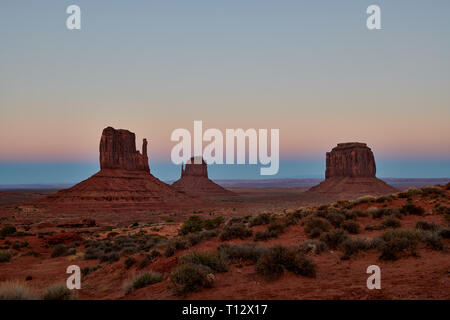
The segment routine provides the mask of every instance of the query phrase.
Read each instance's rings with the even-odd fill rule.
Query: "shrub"
[[[428,186],[423,188],[422,189],[422,196],[430,196],[428,195],[438,196],[445,195],[445,190],[437,186]]]
[[[350,213],[354,214],[358,217],[368,217],[369,213],[366,211],[359,209],[355,209],[349,212]]]
[[[172,239],[167,245],[167,246],[164,252],[164,255],[167,257],[173,256],[177,251],[186,249],[188,248],[188,244],[186,240],[184,239]]]
[[[376,198],[372,196],[368,195],[364,196],[362,196],[356,199],[356,203],[358,204],[367,203],[373,202]]]
[[[99,260],[101,261],[99,262],[109,262],[110,264],[120,260],[120,255],[118,253],[114,252],[111,253],[102,255]]]
[[[13,256],[11,252],[7,251],[0,251],[0,263],[3,262],[9,262],[12,257]]]
[[[337,212],[329,212],[323,217],[326,219],[331,223],[334,227],[339,228],[345,219],[345,215],[342,214]]]
[[[422,241],[428,246],[435,250],[443,250],[444,246],[443,240],[439,233],[434,231],[424,231],[422,234]]]
[[[255,263],[267,249],[265,247],[259,246],[252,244],[245,243],[245,244],[234,245],[224,244],[219,245],[217,249],[222,255],[231,260],[249,260]]]
[[[360,226],[357,222],[353,221],[346,221],[342,224],[342,228],[351,234],[356,234],[360,233]]]
[[[35,299],[34,293],[24,284],[20,282],[14,281],[6,281],[0,283],[0,300],[31,300]]]
[[[199,264],[208,267],[212,270],[218,272],[226,272],[228,269],[228,264],[224,258],[221,254],[217,252],[212,252],[205,251],[201,252],[191,252],[186,254],[181,257],[181,264]]]
[[[211,230],[217,228],[222,224],[224,223],[224,218],[220,216],[217,217],[212,219],[205,219],[202,223],[202,227],[207,230]]]
[[[0,237],[4,237],[12,235],[16,233],[17,229],[12,225],[6,225],[1,229],[0,230]]]
[[[74,250],[69,250],[69,248],[65,245],[61,244],[57,244],[52,250],[51,255],[52,258],[63,256],[67,256],[75,253]]]
[[[72,290],[68,289],[66,285],[64,284],[60,284],[47,288],[44,292],[41,297],[42,300],[72,300],[76,298],[76,296],[73,292]]]
[[[277,221],[272,221],[268,226],[267,230],[263,232],[257,232],[254,237],[255,242],[256,241],[263,240],[267,240],[271,238],[278,238],[280,234],[284,232],[286,225],[280,221],[275,220]]]
[[[399,228],[401,225],[401,221],[398,219],[392,216],[388,216],[383,219],[382,224],[385,228],[391,227],[394,228]]]
[[[244,239],[249,237],[252,235],[252,231],[248,229],[244,223],[240,222],[236,223],[230,223],[225,226],[223,230],[219,236],[220,240],[224,241],[233,239],[237,238]]]
[[[400,212],[406,214],[416,215],[423,216],[425,212],[424,208],[415,205],[409,202],[407,203],[401,207]]]
[[[139,289],[148,286],[162,281],[163,279],[162,275],[158,273],[156,273],[149,271],[151,272],[146,272],[138,275],[128,281],[125,285],[125,290],[127,293],[133,290]]]
[[[381,254],[379,259],[388,260],[396,260],[399,253],[406,251],[410,254],[416,256],[416,248],[418,243],[421,239],[421,234],[417,231],[409,229],[401,229],[399,230],[389,231],[382,234],[380,238],[382,241],[380,245]]]
[[[200,216],[193,215],[195,216],[190,216],[187,221],[185,221],[179,231],[180,234],[185,235],[190,233],[199,232],[205,229],[209,230],[214,229],[218,227],[224,222],[224,218],[220,216],[212,219],[207,219],[203,220]]]
[[[450,237],[450,228],[444,228],[440,230],[439,233],[440,236],[445,239],[449,239]]]
[[[376,241],[375,241],[368,239],[363,239],[361,238],[351,239],[350,238],[343,241],[342,246],[344,255],[343,259],[349,258],[349,257],[362,251],[368,250],[376,247],[377,245]]]
[[[399,193],[398,196],[400,198],[410,198],[415,195],[418,195],[422,193],[422,190],[419,189],[415,187],[411,187],[404,191]]]
[[[347,232],[341,229],[336,229],[322,235],[321,240],[322,241],[327,244],[328,247],[332,249],[337,249],[340,244],[348,238]]]
[[[170,276],[170,280],[172,284],[172,288],[175,294],[182,295],[186,294],[190,292],[195,291],[203,287],[207,288],[211,287],[213,283],[212,279],[213,279],[210,275],[212,271],[210,268],[203,265],[189,263],[187,264],[183,264],[173,270]]]
[[[321,241],[311,240],[307,240],[300,244],[299,249],[301,252],[307,254],[307,253],[318,254],[327,251],[327,247],[325,243]]]
[[[97,270],[101,268],[104,268],[100,265],[96,265],[91,267],[87,266],[82,268],[81,271],[82,275],[85,276],[86,276],[91,273],[96,271]]]
[[[315,217],[311,217],[306,223],[304,229],[307,235],[312,238],[315,238],[319,236],[324,232],[330,231],[331,227],[331,226],[330,222],[322,218]]]
[[[126,269],[130,269],[136,262],[136,259],[132,257],[127,257],[129,258],[126,258],[124,262],[125,266]]]
[[[256,265],[256,271],[265,277],[274,279],[279,277],[286,270],[293,272],[296,274],[311,277],[315,277],[316,273],[316,267],[314,263],[300,252],[296,250],[278,245],[270,248],[261,256]]]
[[[427,231],[436,231],[440,228],[439,227],[438,225],[434,223],[430,223],[425,221],[418,221],[415,226],[416,229]]]

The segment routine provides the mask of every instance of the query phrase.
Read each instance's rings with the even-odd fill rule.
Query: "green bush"
[[[228,269],[228,263],[220,253],[216,252],[206,251],[201,252],[190,252],[182,256],[180,260],[182,264],[198,264],[203,265],[207,267],[216,272],[226,272]]]
[[[342,225],[342,227],[343,229],[351,234],[356,234],[360,233],[360,225],[355,221],[345,221]]]
[[[287,270],[299,275],[310,277],[315,277],[316,273],[316,265],[299,251],[292,248],[288,248],[283,246],[278,245],[268,249],[260,258],[257,262],[256,267],[256,272],[267,278],[274,279],[280,277],[285,270]]]
[[[214,229],[218,227],[224,222],[224,218],[220,216],[212,219],[203,219],[199,216],[193,215],[195,216],[190,216],[187,221],[185,221],[179,231],[180,234],[185,235],[189,234],[190,233],[199,232],[203,230],[204,229],[209,230]]]
[[[419,231],[408,229],[401,229],[399,230],[389,231],[382,234],[380,238],[381,240],[380,248],[381,252],[380,259],[387,260],[395,260],[398,258],[398,254],[406,251],[413,256],[417,255],[416,250],[418,242],[421,241],[421,235]]]
[[[323,233],[329,231],[332,227],[329,221],[322,218],[316,217],[311,217],[306,223],[304,227],[305,232],[309,237],[314,238],[318,237]]]
[[[245,224],[241,222],[236,222],[238,223],[230,223],[225,226],[223,230],[219,236],[220,240],[224,241],[234,239],[236,238],[243,239],[250,237],[252,235],[252,231],[247,228]]]
[[[418,221],[415,226],[416,229],[427,231],[436,231],[440,228],[439,227],[438,225],[434,223],[430,223],[425,221]]]
[[[401,225],[401,221],[398,219],[392,216],[388,216],[383,219],[382,224],[385,228],[391,227],[394,228],[399,228]]]
[[[321,241],[327,244],[327,246],[331,249],[337,249],[340,244],[347,239],[348,239],[348,235],[347,232],[341,229],[336,229],[322,235],[321,237]]]
[[[412,203],[409,202],[407,203],[401,207],[400,212],[406,214],[423,216],[425,212],[425,209],[419,206],[417,206]]]
[[[76,299],[76,296],[72,290],[68,289],[66,285],[62,284],[58,284],[51,287],[45,290],[41,297],[42,300],[71,300]]]
[[[0,230],[0,237],[4,237],[12,235],[16,233],[17,229],[12,225],[6,225],[1,229]]]
[[[127,293],[133,290],[135,290],[154,284],[162,281],[163,279],[162,275],[158,273],[153,272],[149,271],[151,272],[146,272],[138,275],[128,281],[125,285],[125,290]]]
[[[203,265],[189,263],[187,264],[183,264],[173,270],[170,276],[170,280],[172,284],[172,289],[176,295],[184,295],[190,292],[198,290],[201,288],[208,288],[212,286],[214,277],[210,276],[213,272],[210,268]]]
[[[0,251],[0,263],[3,262],[9,262],[12,257],[13,256],[11,252],[7,251]]]
[[[263,253],[267,250],[266,247],[259,246],[252,244],[247,243],[236,245],[231,245],[224,243],[219,245],[217,249],[223,256],[230,260],[248,260],[256,263]]]
[[[318,254],[322,253],[327,251],[327,247],[325,243],[321,241],[312,240],[309,240],[305,241],[299,245],[299,249],[302,253],[307,254],[307,253]]]

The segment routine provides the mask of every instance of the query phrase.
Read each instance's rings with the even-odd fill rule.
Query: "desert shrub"
[[[100,250],[96,248],[88,248],[85,253],[84,255],[84,259],[87,260],[94,260],[100,258],[101,255],[102,257],[103,252]]]
[[[401,225],[401,221],[398,219],[392,216],[388,216],[383,219],[382,224],[385,228],[391,227],[394,228],[399,228]]]
[[[193,215],[195,216],[190,216],[187,221],[185,221],[179,231],[180,234],[185,235],[190,233],[199,232],[205,229],[209,230],[214,229],[218,227],[224,222],[224,218],[220,216],[212,219],[203,219],[199,216]]]
[[[330,230],[332,226],[331,225],[329,221],[322,218],[315,217],[311,217],[306,223],[304,227],[304,229],[306,233],[309,237],[314,238],[318,237],[324,232],[326,232]]]
[[[43,300],[71,300],[76,299],[76,296],[72,290],[68,289],[66,285],[64,284],[57,284],[46,289],[42,295],[41,298]]]
[[[127,257],[124,261],[125,268],[128,269],[129,269],[137,262],[135,258],[131,257]]]
[[[0,300],[33,300],[36,298],[33,292],[24,284],[20,282],[14,281],[6,281],[0,283]]]
[[[113,253],[103,254],[104,255],[100,256],[99,261],[102,262],[107,262],[111,264],[115,262],[120,260],[120,255],[116,252],[111,252]]]
[[[301,252],[305,254],[310,253],[315,254],[319,254],[327,251],[327,247],[325,243],[321,241],[311,240],[307,240],[300,244],[299,247],[300,252]]]
[[[428,246],[435,250],[443,250],[444,246],[443,240],[439,233],[435,231],[424,231],[422,234],[422,242],[426,244]]]
[[[127,281],[127,282],[124,287],[124,288],[127,293],[133,290],[135,290],[154,284],[162,281],[163,279],[162,275],[158,273],[153,272],[149,271],[151,272],[147,272],[137,275],[131,279]]]
[[[437,204],[433,209],[433,213],[435,214],[448,215],[450,214],[450,207],[446,206],[444,206],[441,204]]]
[[[262,232],[257,232],[254,237],[254,240],[257,241],[263,240],[264,241],[273,238],[278,238],[284,231],[286,227],[284,223],[279,220],[275,220],[271,222],[270,223],[266,231]]]
[[[16,233],[17,229],[12,225],[6,225],[1,229],[0,230],[0,237],[4,237],[12,235]]]
[[[81,269],[82,276],[86,276],[93,272],[94,272],[99,269],[104,268],[100,265],[96,265],[94,266],[90,266],[92,267],[88,266],[84,267]]]
[[[358,216],[356,211],[359,211],[357,210],[353,210],[351,211],[343,211],[342,213],[344,216],[346,221],[347,220],[356,220]],[[362,209],[361,212],[363,212]]]
[[[326,219],[327,219],[334,227],[339,228],[344,221],[345,219],[345,215],[337,212],[328,212],[327,214],[322,217]]]
[[[226,272],[228,269],[228,263],[220,253],[221,252],[202,251],[204,252],[191,252],[186,254],[181,257],[181,264],[198,264],[203,265],[208,267],[212,270],[216,272]]]
[[[356,203],[358,204],[369,203],[373,202],[376,198],[372,196],[368,195],[364,196],[362,196],[356,199]]]
[[[42,255],[34,250],[29,250],[31,251],[28,251],[22,254],[24,256],[28,256],[39,257]]]
[[[255,263],[267,249],[262,246],[258,246],[254,244],[245,243],[245,244],[234,245],[224,244],[219,245],[217,249],[223,256],[230,260],[247,260],[251,261]]]
[[[331,249],[337,249],[340,244],[348,238],[348,236],[347,232],[341,229],[336,229],[322,235],[320,240],[327,244],[327,246]]]
[[[19,250],[23,248],[30,247],[30,244],[26,241],[14,241],[13,245],[12,243],[12,248],[15,250]]]
[[[356,234],[360,233],[360,225],[355,221],[345,221],[342,225],[342,227],[343,229],[351,234]]]
[[[184,239],[180,239],[176,238],[169,241],[166,248],[164,252],[164,255],[167,257],[173,256],[177,251],[186,249],[188,248],[188,244],[186,240]]]
[[[439,231],[439,235],[444,239],[449,239],[450,237],[450,228],[444,228]]]
[[[418,195],[422,193],[422,190],[419,189],[415,187],[411,187],[404,191],[399,193],[398,196],[400,198],[410,198],[416,195]]]
[[[240,222],[236,223],[230,223],[225,226],[223,230],[220,234],[219,237],[221,241],[231,240],[236,238],[243,239],[250,237],[252,235],[252,231],[248,229],[244,223]]]
[[[191,233],[186,236],[186,240],[188,241],[191,246],[193,246],[201,242],[201,241],[209,239],[214,237],[218,235],[219,232],[218,229],[214,229],[210,230],[206,230],[199,232]]]
[[[363,251],[371,249],[375,246],[374,242],[368,239],[360,239],[362,238],[351,239],[349,238],[342,242],[342,247],[344,255],[344,258],[348,258],[355,254],[360,253],[358,252]]]
[[[284,225],[286,227],[298,224],[300,219],[300,214],[296,212],[292,212],[294,213],[286,213],[282,219],[282,222]]]
[[[415,226],[416,229],[427,231],[436,231],[440,228],[439,227],[438,225],[434,223],[430,223],[425,221],[418,221]]]
[[[3,262],[9,262],[10,260],[13,256],[13,254],[11,252],[7,251],[0,251],[0,263]]]
[[[436,196],[441,196],[446,194],[445,190],[437,186],[430,186],[422,188],[422,196],[431,196],[429,195]]]
[[[367,225],[365,228],[365,230],[371,231],[378,230],[382,230],[386,228],[382,225]]]
[[[368,209],[368,212],[373,219],[377,219],[381,218],[385,216],[392,216],[401,217],[400,211],[398,209],[394,208],[378,208],[372,207]]]
[[[52,249],[51,256],[53,258],[62,256],[66,256],[70,255],[75,254],[75,250],[70,248],[63,244],[58,244]]]
[[[417,206],[412,203],[408,202],[401,207],[400,212],[406,214],[423,216],[425,212],[424,208]]]
[[[208,288],[212,286],[214,277],[209,276],[212,274],[212,270],[210,268],[203,265],[189,263],[187,264],[183,264],[173,270],[170,276],[170,280],[172,285],[172,289],[175,294],[182,295],[195,291],[201,288]]]
[[[407,252],[412,255],[417,255],[416,250],[418,242],[421,240],[421,235],[419,231],[408,229],[402,229],[398,230],[390,231],[383,233],[380,238],[382,241],[379,248],[381,252],[380,259],[387,260],[395,260],[398,258],[398,254],[406,251]]]
[[[261,256],[256,265],[256,272],[267,278],[276,279],[286,270],[290,271],[296,274],[311,277],[315,277],[316,273],[316,265],[299,251],[294,249],[278,245],[270,248]]]
[[[354,214],[358,217],[368,217],[369,215],[370,214],[366,211],[359,209],[355,209],[351,211],[348,213]]]
[[[388,202],[392,202],[393,201],[393,197],[390,195],[388,196],[381,196],[375,199],[375,202],[380,203]]]

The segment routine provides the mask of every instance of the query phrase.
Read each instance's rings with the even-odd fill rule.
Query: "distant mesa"
[[[148,208],[170,207],[185,206],[193,203],[193,199],[187,195],[178,191],[171,186],[154,177],[150,172],[147,153],[147,140],[143,139],[142,154],[136,149],[135,134],[127,130],[117,130],[111,127],[107,127],[103,131],[100,141],[100,171],[89,178],[68,189],[62,190],[38,201],[47,205],[52,203],[66,205],[74,204],[78,208],[102,207],[110,205],[116,208],[122,205],[137,206]]]
[[[196,162],[194,156],[186,165],[181,167],[181,178],[171,185],[178,190],[194,196],[208,197],[231,196],[237,195],[236,194],[213,182],[208,176],[207,164],[200,156]]]
[[[375,159],[372,150],[368,147],[366,143],[352,142],[348,143],[340,143],[329,152],[326,153],[326,168],[325,175],[326,179],[318,185],[311,188],[308,192],[329,195],[333,198],[340,199],[348,199],[363,195],[383,195],[399,191],[376,177],[376,168]]]

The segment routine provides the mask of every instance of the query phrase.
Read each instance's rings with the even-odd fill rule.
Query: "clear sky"
[[[98,166],[98,144],[102,129],[107,126],[129,129],[137,134],[138,146],[143,136],[149,140],[150,164],[163,179],[176,177],[179,168],[170,166],[171,132],[178,127],[193,130],[193,120],[202,120],[205,128],[280,128],[280,176],[305,177],[323,175],[325,153],[339,142],[360,141],[368,143],[375,153],[379,176],[402,177],[450,177],[450,0],[398,0],[294,0],[185,0],[137,1],[63,0],[41,1],[1,0],[0,9],[0,183],[73,182],[94,172]],[[80,5],[82,13],[82,30],[70,31],[65,28],[66,8],[71,4]],[[383,30],[369,31],[366,27],[366,9],[371,4],[381,5]],[[234,175],[218,172],[216,178],[247,176],[240,171]]]

